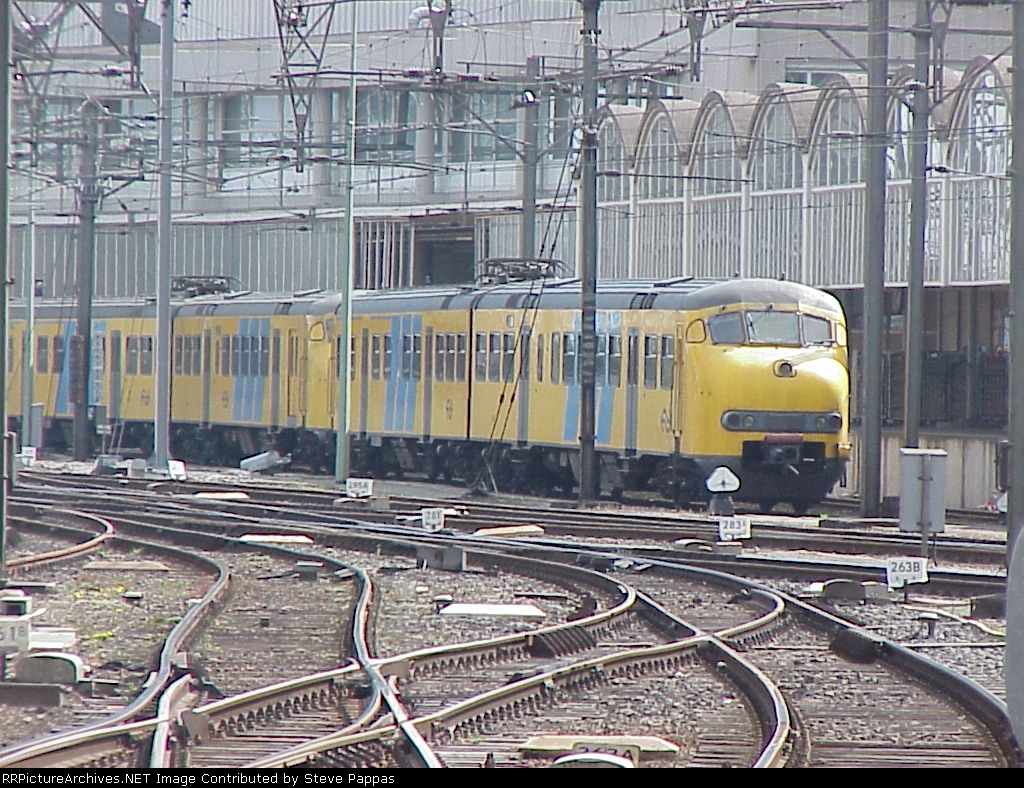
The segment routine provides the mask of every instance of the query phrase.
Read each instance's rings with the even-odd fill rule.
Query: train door
[[[640,343],[639,328],[631,327],[628,332],[627,351],[626,398],[625,431],[625,448],[627,456],[635,455],[637,446],[639,389]]]
[[[110,379],[110,400],[108,405],[109,419],[113,424],[121,419],[122,350],[121,331],[113,330],[110,335],[110,366],[111,370]]]
[[[517,438],[520,445],[524,445],[528,442],[530,421],[529,422],[530,354],[531,347],[529,326],[523,326],[520,341],[520,355],[519,364],[516,372],[518,389],[517,396],[519,403]]]
[[[370,405],[368,397],[370,362],[369,354],[370,346],[369,330],[364,328],[361,332],[360,365],[359,389],[360,393],[359,431],[362,436],[366,436]]]
[[[434,365],[434,333],[433,328],[426,328],[423,355],[423,371],[422,434],[424,442],[429,442],[432,428],[431,420],[433,384],[434,375],[433,371]]]
[[[675,329],[673,358],[670,367],[672,371],[671,399],[672,429],[675,441],[678,445],[684,426],[685,401],[684,380],[684,360],[683,353],[685,346],[685,326],[681,323],[676,325]]]
[[[293,428],[303,425],[304,404],[305,396],[305,371],[306,361],[303,342],[303,332],[292,329],[288,331],[288,339],[286,373],[287,384],[286,395],[286,426]]]
[[[272,331],[271,344],[270,370],[271,382],[271,401],[270,424],[275,428],[281,426],[281,330],[276,328]]]
[[[202,375],[202,382],[201,425],[208,426],[211,422],[211,392],[213,368],[213,342],[211,330],[207,327],[203,334]]]

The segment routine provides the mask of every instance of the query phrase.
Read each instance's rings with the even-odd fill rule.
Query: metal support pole
[[[599,492],[598,470],[596,466],[595,435],[596,299],[597,241],[596,168],[598,138],[596,125],[597,93],[597,49],[599,0],[582,0],[583,12],[583,80],[582,107],[583,123],[581,173],[579,197],[581,206],[580,229],[581,332],[580,353],[580,472],[579,503],[595,500]]]
[[[536,256],[538,252],[536,245],[536,206],[538,163],[538,147],[537,143],[539,104],[535,93],[534,99],[526,102],[524,107],[525,119],[525,144],[521,155],[522,163],[522,209],[519,244],[519,256],[524,259]],[[540,58],[535,55],[527,58],[526,71],[531,89],[539,75],[540,67]]]
[[[2,51],[0,58],[0,110],[5,128],[0,138],[0,215],[0,434],[6,434],[8,417],[7,390],[7,362],[9,282],[9,164],[11,118],[10,109],[10,80],[11,76],[10,13],[11,3],[0,1],[0,47]],[[8,516],[9,479],[7,473],[9,465],[7,453],[10,448],[8,442],[0,440],[0,533],[0,588],[5,587],[7,578],[5,545]],[[6,677],[6,662],[0,662],[0,681]]]
[[[1024,107],[1024,80],[1021,76],[1024,69],[1024,3],[1018,0],[1012,4],[1012,37],[1013,73],[1011,92],[1011,140],[1012,158],[1010,170],[1011,190],[1010,287],[1010,304],[1011,310],[1009,410],[1010,432],[1010,480],[1007,495],[1008,550],[1007,563],[1018,542],[1024,520],[1024,405],[1019,394],[1024,386],[1024,122],[1021,122],[1020,108]]]
[[[339,328],[338,357],[338,395],[337,400],[335,480],[343,484],[350,474],[349,408],[350,392],[351,303],[353,288],[353,266],[355,235],[353,174],[356,149],[356,114],[357,110],[356,81],[357,13],[357,2],[351,2],[350,54],[349,63],[348,99],[345,123],[346,133],[346,159],[344,184],[345,198],[345,228],[344,241],[340,260],[343,284],[343,299],[338,316]]]
[[[927,211],[927,175],[930,92],[928,86],[930,64],[931,22],[928,0],[916,0],[916,17],[913,32],[915,47],[915,88],[913,92],[910,162],[911,176],[910,209],[910,248],[908,273],[905,336],[904,447],[918,448],[921,413],[924,304],[924,267]]]
[[[30,203],[28,207],[28,227],[26,293],[26,318],[22,346],[23,359],[21,396],[22,400],[22,424],[21,447],[33,445],[34,426],[32,415],[32,405],[34,398],[35,336],[34,332],[36,275],[36,231],[34,205]]]
[[[882,365],[882,346],[884,311],[885,209],[886,184],[885,179],[888,29],[889,0],[869,0],[867,135],[863,148],[865,163],[865,215],[863,268],[864,288],[864,315],[863,320],[864,350],[861,374],[863,389],[863,408],[861,428],[861,514],[865,517],[877,517],[880,509],[882,380],[879,371]]]
[[[91,100],[87,100],[82,111],[82,141],[80,145],[80,162],[78,192],[78,233],[76,253],[76,331],[69,356],[71,375],[70,398],[73,404],[73,458],[82,462],[92,457],[92,438],[88,419],[91,346],[91,322],[95,257],[95,211],[98,198],[98,185],[96,181],[98,129],[96,109]]]
[[[158,148],[159,164],[156,285],[156,314],[154,440],[152,466],[161,470],[168,468],[171,389],[171,317],[170,313],[172,250],[171,187],[173,80],[173,40],[174,0],[163,0],[160,41],[161,83],[159,98],[159,137]]]

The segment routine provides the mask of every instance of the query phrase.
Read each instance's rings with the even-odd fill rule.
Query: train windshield
[[[828,320],[810,315],[769,309],[721,313],[711,317],[708,322],[712,340],[716,344],[765,345],[801,346],[824,344],[831,344],[833,340],[832,327]]]

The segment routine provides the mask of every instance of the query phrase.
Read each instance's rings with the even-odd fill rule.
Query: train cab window
[[[53,355],[52,368],[54,372],[59,372],[64,369],[65,343],[63,336],[55,336],[53,339]]]
[[[135,336],[127,336],[126,340],[125,365],[125,373],[128,375],[137,375],[139,370],[139,337]]]
[[[545,340],[544,335],[540,335],[537,340],[536,361],[536,379],[538,382],[542,382],[544,377],[544,346]]]
[[[644,387],[647,389],[653,389],[657,388],[657,383],[659,360],[659,343],[660,337],[656,335],[645,335],[644,340]]]
[[[687,343],[701,343],[705,341],[707,337],[707,331],[704,321],[700,319],[692,320],[687,326],[685,338]]]
[[[374,379],[380,379],[381,375],[381,336],[374,334],[372,338],[371,367],[371,377]]]
[[[505,333],[502,337],[502,381],[509,382],[515,379],[515,335],[511,333]]]
[[[561,334],[556,332],[551,334],[550,355],[550,382],[557,385],[560,381],[560,362],[561,340]]]
[[[487,334],[481,332],[476,334],[475,357],[474,365],[475,369],[475,380],[479,382],[483,382],[487,380]]]
[[[489,336],[488,363],[487,367],[488,379],[491,382],[500,382],[502,335],[496,332],[492,332]]]
[[[608,336],[608,368],[607,381],[609,386],[616,388],[620,386],[621,374],[621,336],[612,334]]]
[[[746,328],[748,341],[753,344],[785,345],[800,346],[800,339],[798,317],[797,313],[772,310],[748,311],[746,315]]]
[[[807,314],[800,315],[803,335],[803,340],[805,345],[828,345],[832,344],[834,340],[832,334],[831,325],[827,319]]]
[[[578,338],[576,334],[566,333],[562,335],[562,380],[565,385],[571,385],[576,383],[577,379],[577,354]]]
[[[674,351],[675,339],[674,335],[662,335],[661,340],[660,369],[660,385],[662,389],[670,390],[673,384],[674,374],[675,355]]]
[[[708,321],[712,342],[716,344],[744,344],[743,320],[742,314],[738,312],[727,312],[714,315]]]
[[[45,373],[49,372],[49,342],[46,336],[41,336],[36,338],[36,373]]]
[[[467,334],[460,333],[456,337],[456,380],[460,382],[465,382],[467,371]]]

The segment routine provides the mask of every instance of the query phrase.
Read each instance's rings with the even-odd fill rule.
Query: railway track
[[[568,735],[586,738],[601,730],[621,730],[623,719],[660,734],[677,748],[670,753],[644,752],[643,765],[814,765],[814,758],[866,763],[883,753],[889,763],[909,763],[915,751],[930,762],[942,762],[944,750],[970,754],[972,764],[1018,765],[1000,701],[968,684],[951,691],[956,675],[785,594],[769,606],[758,584],[688,562],[704,553],[619,551],[617,558],[608,544],[591,545],[483,537],[475,532],[513,519],[507,511],[466,528],[431,535],[405,521],[421,502],[389,511],[383,522],[364,521],[336,498],[305,499],[297,517],[294,498],[265,507],[252,499],[205,498],[163,487],[129,491],[112,501],[109,493],[86,490],[76,505],[92,505],[117,523],[118,532],[193,544],[233,542],[243,564],[254,560],[236,538],[243,533],[310,535],[303,561],[348,567],[363,589],[352,604],[349,662],[339,650],[334,668],[265,686],[273,677],[260,674],[229,691],[227,698],[213,699],[195,683],[167,718],[175,733],[171,740],[191,746],[167,751],[167,763],[177,765],[530,765],[550,765],[551,751],[525,744],[532,736],[580,726]],[[845,691],[856,701],[855,681],[863,678],[870,686],[893,682],[876,696],[864,691],[861,714],[877,714],[878,735],[892,734],[888,751],[837,737],[838,745],[816,744],[808,730],[827,743],[829,697]],[[486,587],[501,587],[509,602],[537,601],[549,614],[544,622],[498,626],[473,617],[439,625],[444,597],[471,598]],[[264,564],[245,608],[250,627],[266,629],[261,586],[276,574],[307,587],[333,584],[332,571],[314,570],[317,579],[300,578],[294,559],[283,559],[282,572]],[[900,733],[907,698],[913,699],[937,728],[958,719],[958,738],[937,739],[927,753],[912,735]],[[554,512],[542,512],[546,527],[579,528],[579,522]],[[245,625],[237,624],[221,647],[237,642],[246,654]],[[676,715],[662,719],[640,701],[647,696]],[[446,549],[462,557],[446,569],[433,568]],[[312,614],[312,630],[329,631],[333,625]],[[799,693],[816,684],[829,690],[803,698]],[[41,490],[38,499],[24,506],[46,508]],[[211,678],[201,658],[193,669]],[[792,630],[805,651],[785,639]],[[707,698],[729,699],[710,710]],[[210,639],[206,656],[219,648]],[[684,728],[701,734],[686,739]]]

